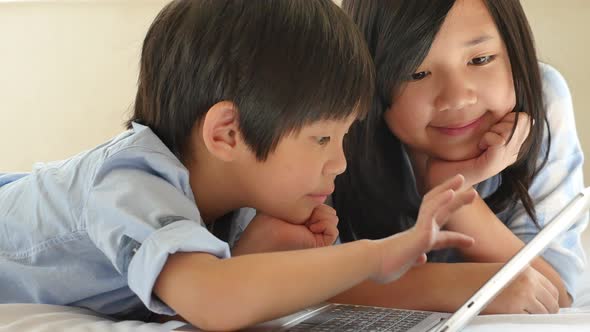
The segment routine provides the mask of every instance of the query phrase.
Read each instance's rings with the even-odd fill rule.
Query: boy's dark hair
[[[339,227],[342,240],[351,240],[354,236],[360,238],[380,238],[403,230],[412,225],[407,221],[416,217],[417,211],[410,203],[405,194],[407,185],[405,178],[410,175],[403,169],[404,162],[402,144],[385,123],[383,114],[395,100],[395,94],[426,57],[437,33],[456,0],[344,0],[342,7],[352,18],[364,35],[376,67],[376,92],[372,108],[365,122],[353,125],[348,136],[347,153],[348,165],[347,172],[336,178],[336,192],[332,200],[340,218]],[[486,201],[495,213],[505,210],[520,200],[528,214],[536,222],[535,210],[528,192],[532,180],[546,162],[549,153],[550,137],[543,98],[541,77],[532,34],[522,6],[518,0],[484,1],[506,46],[511,64],[516,97],[515,112],[526,112],[531,118],[530,135],[521,149],[518,161],[503,171],[501,186]],[[545,129],[547,132],[548,142],[546,151],[541,149]],[[533,121],[539,125],[532,126]]]
[[[361,117],[369,109],[374,88],[374,71],[371,58],[361,34],[347,15],[329,0],[177,0],[167,5],[159,14],[149,29],[143,45],[138,87],[134,112],[127,125],[137,122],[150,127],[175,155],[182,159],[193,124],[202,119],[210,107],[221,101],[232,101],[238,109],[240,130],[246,142],[260,160],[264,160],[283,137],[314,121],[342,119],[358,113]]]

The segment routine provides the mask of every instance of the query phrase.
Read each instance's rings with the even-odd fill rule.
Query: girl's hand
[[[337,228],[338,218],[334,209],[327,205],[323,204],[314,209],[311,216],[306,223],[300,225],[291,223],[263,214],[257,214],[245,230],[237,243],[232,250],[232,256],[256,253],[304,249],[333,245],[339,234]]]
[[[531,267],[528,267],[520,274],[488,305],[484,311],[487,314],[538,314],[557,313],[559,310],[559,293],[556,287],[541,273]]]
[[[415,226],[409,230],[375,242],[381,248],[381,263],[377,273],[372,279],[377,282],[386,283],[397,279],[411,267],[418,264],[426,263],[426,253],[431,250],[449,247],[470,247],[474,241],[471,237],[457,232],[441,230],[447,221],[450,215],[463,206],[471,203],[477,194],[473,188],[457,192],[464,184],[464,179],[461,175],[457,175],[438,186],[424,196],[423,200]]]
[[[430,159],[427,163],[426,189],[430,188],[457,174],[463,174],[465,177],[465,185],[470,187],[487,179],[499,173],[517,160],[521,147],[528,136],[530,127],[530,118],[526,113],[520,112],[518,113],[510,112],[499,122],[492,126],[488,132],[484,134],[479,144],[479,148],[484,152],[476,158],[460,161],[448,161],[436,159]],[[508,141],[517,118],[518,122],[512,139]]]

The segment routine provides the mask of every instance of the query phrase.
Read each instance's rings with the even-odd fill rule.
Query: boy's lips
[[[461,123],[457,124],[441,126],[430,126],[446,135],[455,136],[463,135],[471,130],[476,128],[482,123],[483,119],[483,115],[475,119]]]
[[[325,191],[322,191],[318,193],[314,193],[306,195],[309,197],[313,200],[320,203],[321,204],[323,204],[326,200],[333,192],[333,190],[329,190]]]

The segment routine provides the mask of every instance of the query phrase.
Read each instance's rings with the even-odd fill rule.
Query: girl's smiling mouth
[[[466,134],[475,129],[483,122],[483,115],[475,119],[454,125],[436,126],[430,126],[443,134],[451,136],[458,136]]]

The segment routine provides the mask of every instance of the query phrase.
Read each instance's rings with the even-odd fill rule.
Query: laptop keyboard
[[[385,308],[368,307],[349,305],[338,305],[307,319],[286,330],[295,332],[302,331],[333,332],[331,331],[351,332],[364,331],[379,332],[390,331],[401,332],[406,331],[415,326],[428,317],[432,313],[426,312]]]

